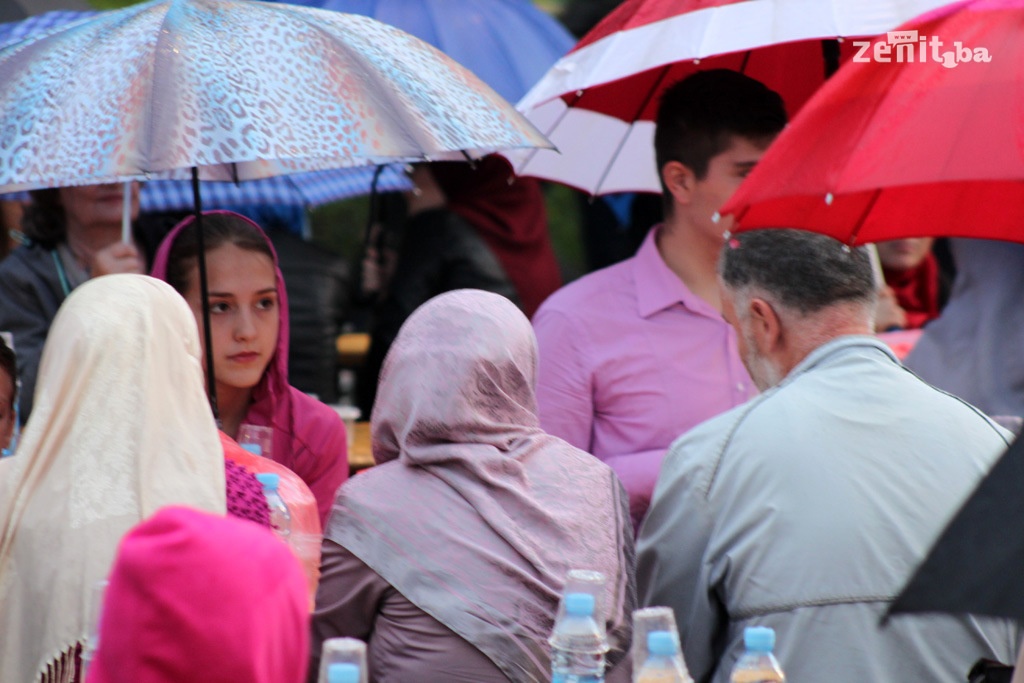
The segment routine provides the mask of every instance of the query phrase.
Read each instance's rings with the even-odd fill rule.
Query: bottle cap
[[[648,653],[652,655],[665,656],[674,656],[677,652],[677,643],[674,634],[668,631],[650,631],[647,636]]]
[[[245,443],[240,445],[242,449],[256,455],[262,456],[262,448],[260,444],[252,443]]]
[[[360,674],[358,665],[351,663],[333,663],[328,666],[327,673],[327,683],[359,683],[360,679]]]
[[[256,478],[265,489],[270,490],[277,490],[280,478],[278,474],[274,473],[256,473]]]
[[[775,633],[773,629],[768,627],[747,627],[744,631],[744,643],[747,650],[758,652],[772,652],[775,642]]]
[[[568,615],[582,617],[594,615],[595,605],[595,601],[594,596],[588,593],[568,593],[565,597],[565,610]]]

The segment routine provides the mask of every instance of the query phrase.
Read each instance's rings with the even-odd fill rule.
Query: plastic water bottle
[[[691,679],[678,660],[679,646],[676,636],[670,631],[650,631],[647,636],[648,656],[636,678],[636,683],[689,683]]]
[[[270,473],[259,473],[255,476],[261,484],[269,507],[270,523],[273,530],[283,541],[290,542],[291,516],[288,508],[278,490],[280,478],[278,474]]]
[[[552,683],[604,683],[605,655],[609,648],[604,632],[594,619],[595,597],[588,593],[567,593],[564,600],[565,616],[556,623],[550,641],[552,652]]]
[[[772,654],[775,642],[775,633],[773,629],[765,627],[747,627],[744,632],[744,642],[746,651],[738,660],[732,671],[730,679],[731,683],[782,683],[786,680],[777,660]]]
[[[360,683],[360,670],[358,665],[353,663],[331,663],[327,669],[327,683]]]

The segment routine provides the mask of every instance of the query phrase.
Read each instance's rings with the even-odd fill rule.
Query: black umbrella
[[[984,479],[944,531],[916,572],[890,607],[889,614],[900,612],[933,612],[970,614],[1012,618],[1024,622],[1024,532],[1020,526],[1024,516],[1024,441],[1018,437]]]

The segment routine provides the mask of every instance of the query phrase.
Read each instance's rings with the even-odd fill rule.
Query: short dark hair
[[[682,162],[701,180],[706,175],[710,159],[726,150],[732,135],[754,140],[771,139],[785,127],[787,118],[781,97],[762,83],[736,71],[716,69],[698,72],[675,83],[663,92],[657,113],[654,145],[659,178],[664,165],[671,161]]]
[[[762,290],[787,308],[806,314],[815,312],[837,303],[846,301],[870,304],[876,299],[876,285],[872,263],[865,248],[852,248],[828,236],[796,229],[761,229],[728,236],[719,260],[719,274],[724,284],[735,291],[750,287]]]
[[[275,262],[274,254],[266,236],[262,230],[248,219],[240,215],[228,212],[204,212],[202,221],[205,252],[209,252],[225,244],[233,244],[241,249],[264,254]],[[193,217],[176,236],[168,254],[166,281],[177,291],[183,295],[188,291],[197,263],[199,248]]]

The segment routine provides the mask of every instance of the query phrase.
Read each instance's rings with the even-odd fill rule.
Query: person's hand
[[[894,292],[891,287],[885,286],[879,292],[875,321],[875,332],[882,332],[896,328],[905,328],[907,323],[906,313],[898,303]]]
[[[138,250],[134,245],[122,242],[116,242],[95,252],[92,257],[89,269],[90,277],[97,277],[110,274],[123,273],[145,274],[146,270],[144,262]]]

